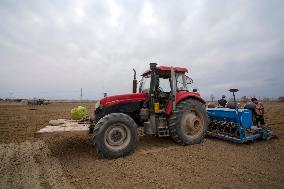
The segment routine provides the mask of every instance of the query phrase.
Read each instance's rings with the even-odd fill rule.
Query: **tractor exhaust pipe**
[[[150,70],[152,70],[156,69],[157,65],[157,63],[150,63]]]
[[[133,69],[134,73],[133,85],[133,89],[132,92],[135,93],[137,92],[137,82],[136,75],[136,71],[137,70]]]

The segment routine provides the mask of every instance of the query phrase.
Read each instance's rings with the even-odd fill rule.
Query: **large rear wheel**
[[[176,111],[173,112],[169,119],[169,128],[170,134],[174,141],[178,143],[183,145],[194,144],[200,143],[202,141],[206,134],[208,125],[208,119],[206,110],[203,104],[197,100],[189,99],[190,100],[185,100],[176,105]]]
[[[98,153],[104,157],[110,159],[122,157],[127,155],[133,152],[138,140],[137,127],[133,119],[127,115],[122,113],[113,113],[108,115],[107,115],[99,120],[94,129],[93,138],[93,143]]]

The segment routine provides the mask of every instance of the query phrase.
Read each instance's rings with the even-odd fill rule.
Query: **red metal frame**
[[[132,101],[145,101],[147,97],[146,93],[133,93],[131,94],[127,94],[117,95],[106,97],[102,99],[101,98],[100,104],[104,106],[109,107],[120,103]],[[205,103],[205,101],[201,98],[199,93],[193,92],[181,91],[176,93],[176,102],[177,104],[181,101],[186,98],[193,98],[198,100],[202,102],[203,103]],[[173,101],[169,100],[168,104],[165,110],[165,114],[169,116],[172,112],[172,102]]]
[[[117,95],[106,97],[100,100],[101,105],[109,107],[120,103],[132,101],[144,101],[148,98],[147,97],[146,93],[134,93],[130,94],[125,94]],[[181,101],[186,98],[193,98],[205,104],[205,101],[201,98],[199,93],[195,92],[182,91],[178,91],[176,94],[176,102],[177,104]],[[184,68],[176,67],[160,66],[156,68],[158,71],[165,72],[170,72],[172,68],[173,68],[175,72],[184,73],[188,72],[188,69]],[[165,114],[169,116],[172,112],[172,107],[173,105],[171,100],[170,99],[167,106],[165,109]],[[152,70],[148,70],[141,75],[145,75],[149,74]]]
[[[176,93],[176,104],[177,104],[184,99],[189,98],[193,98],[198,100],[204,104],[205,104],[205,102],[201,97],[199,93],[195,92],[194,92],[181,91]],[[168,115],[170,115],[172,113],[173,103],[172,105],[172,100],[169,100],[169,101],[165,110],[165,114]]]

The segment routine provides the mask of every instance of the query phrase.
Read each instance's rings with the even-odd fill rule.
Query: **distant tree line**
[[[282,96],[278,98],[279,103],[280,102],[284,102],[284,96]]]
[[[31,105],[46,105],[50,103],[49,100],[43,99],[35,99],[37,98],[31,99],[12,99],[8,98],[4,99],[0,98],[0,101],[13,102],[25,103]]]

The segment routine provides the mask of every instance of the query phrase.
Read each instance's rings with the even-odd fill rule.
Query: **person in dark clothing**
[[[256,105],[255,107],[255,111],[252,113],[256,114],[254,115],[255,117],[255,121],[257,126],[261,126],[261,127],[265,125],[264,116],[264,108],[263,104],[256,99],[257,98],[252,98],[251,101]]]
[[[218,99],[218,104],[223,107],[225,107],[227,103],[227,100],[225,98],[227,97],[224,95],[222,95],[222,97],[219,101]]]
[[[250,101],[251,102],[247,102],[244,107],[244,109],[246,109],[251,110],[252,114],[252,121],[253,125],[256,125],[255,114],[255,110],[256,104]]]

